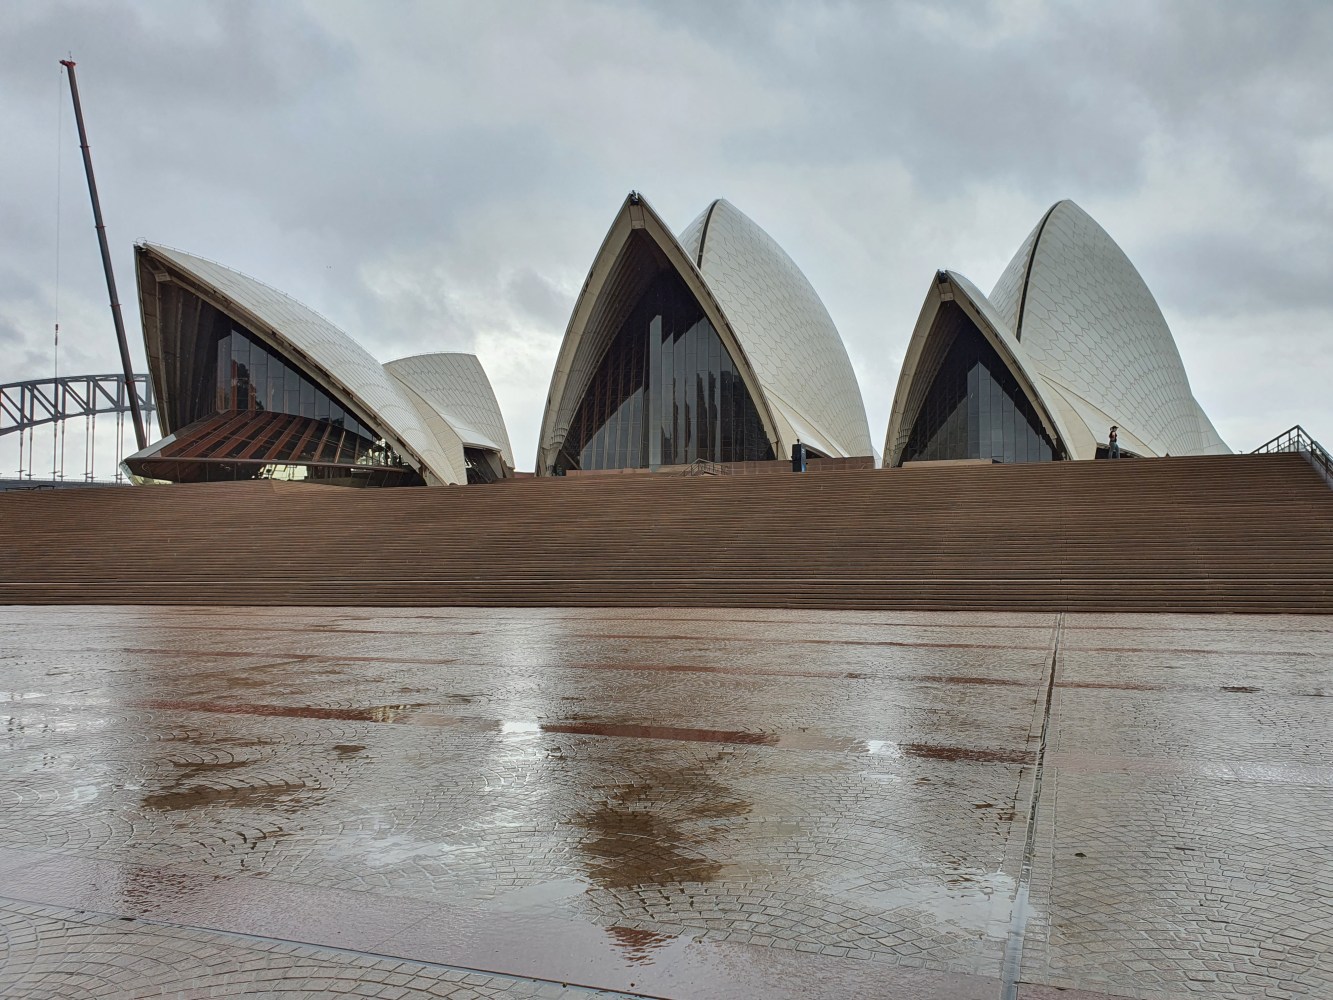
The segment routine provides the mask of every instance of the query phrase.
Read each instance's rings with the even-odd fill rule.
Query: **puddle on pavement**
[[[849,754],[919,758],[957,762],[984,763],[1030,763],[1033,755],[1029,751],[984,749],[837,736],[805,731],[777,733],[773,732],[679,727],[593,720],[577,717],[547,723],[534,719],[502,720],[440,714],[425,709],[447,707],[434,703],[411,703],[354,708],[149,700],[133,703],[131,707],[295,718],[399,724],[438,728],[451,728],[474,733],[498,733],[507,737],[525,739],[545,734],[595,736],[612,738],[713,743]]]
[[[955,685],[1024,686],[1030,686],[1031,681],[1006,678],[984,677],[976,676],[925,675],[917,675],[906,679],[917,681]]]
[[[274,784],[230,786],[190,785],[146,795],[141,799],[145,808],[160,811],[176,811],[222,805],[234,807],[269,808],[281,805],[293,805],[297,798],[315,790],[300,782]]]
[[[200,809],[218,805],[229,807],[271,809],[307,805],[301,798],[322,794],[319,788],[301,781],[246,783],[243,778],[230,774],[265,763],[263,754],[245,757],[210,760],[186,756],[168,757],[159,762],[161,766],[175,769],[174,778],[157,781],[158,790],[142,795],[141,802],[145,809],[166,812]],[[257,742],[238,738],[220,737],[208,743],[253,744]],[[200,742],[191,738],[190,743]]]
[[[173,871],[169,869],[132,865],[126,865],[119,868],[120,881],[118,887],[121,900],[127,910],[137,915],[147,914],[156,907],[171,904],[197,895],[223,880],[225,876]]]
[[[946,924],[966,932],[999,940],[1007,935],[1010,912],[1016,884],[1013,878],[1003,872],[984,872],[973,869],[957,869],[940,872],[933,877],[903,882],[883,887],[868,887],[850,894],[885,910],[894,911],[907,908],[937,924]]]
[[[720,758],[715,756],[681,766],[636,768],[636,780],[606,787],[606,799],[575,817],[588,834],[578,843],[589,876],[597,886],[614,891],[638,886],[712,882],[726,866],[706,855],[727,827],[724,821],[747,814],[752,805],[710,775]]]
[[[622,952],[627,960],[633,964],[648,965],[654,962],[653,953],[676,939],[678,935],[654,932],[643,929],[619,926],[607,928],[607,933],[615,947]]]
[[[498,895],[490,904],[491,908],[504,911],[525,911],[538,910],[557,905],[581,896],[590,889],[589,883],[581,879],[563,878],[521,886]]]
[[[561,722],[541,724],[539,728],[543,732],[581,735],[676,740],[695,742],[719,742],[746,745],[776,745],[779,741],[778,734],[746,731],[731,731],[629,724],[589,722]]]
[[[900,744],[902,755],[923,759],[953,762],[1026,764],[1033,763],[1034,757],[1032,751],[998,750],[916,743]]]
[[[409,715],[424,708],[436,707],[428,703],[416,703],[349,708],[306,706],[290,706],[270,704],[198,702],[152,699],[139,703],[140,707],[163,710],[191,711],[324,720],[376,722],[380,723],[407,722]]]

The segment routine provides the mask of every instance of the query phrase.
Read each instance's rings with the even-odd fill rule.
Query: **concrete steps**
[[[249,482],[0,494],[0,601],[8,603],[134,603],[280,605],[664,606],[1052,610],[1333,612],[1333,493],[1299,455],[1274,454],[1006,466],[953,466],[751,477],[619,476],[513,480],[490,485],[386,490],[351,490],[292,483]]]

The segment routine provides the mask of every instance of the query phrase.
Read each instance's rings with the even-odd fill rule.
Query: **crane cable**
[[[53,371],[53,396],[58,395],[59,360],[61,249],[63,140],[63,88],[64,68],[62,65],[57,85],[57,151],[55,213],[55,265]],[[56,455],[58,434],[53,423],[53,466],[52,479],[56,478]],[[64,421],[58,421],[62,430]]]

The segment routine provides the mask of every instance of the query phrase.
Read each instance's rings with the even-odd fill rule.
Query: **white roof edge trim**
[[[1048,404],[1026,367],[1021,356],[1021,347],[989,301],[967,278],[956,272],[941,269],[936,274],[924,302],[906,352],[891,411],[881,466],[892,469],[899,463],[914,414],[906,414],[907,401],[918,376],[917,369],[944,302],[955,301],[1011,372],[1041,420],[1045,430],[1055,444],[1068,456],[1070,452],[1070,435],[1064,421]],[[901,444],[895,444],[896,438],[902,438]]]
[[[557,451],[554,435],[568,431],[555,425],[577,349],[587,329],[586,324],[614,264],[635,230],[641,230],[654,241],[703,309],[732,358],[754,403],[775,454],[780,450],[782,439],[775,416],[751,363],[723,310],[708,287],[707,280],[679,241],[642,196],[633,193],[625,199],[600,247],[575,303],[559,352],[546,402],[539,440],[536,470],[537,475],[547,474],[554,465]]]

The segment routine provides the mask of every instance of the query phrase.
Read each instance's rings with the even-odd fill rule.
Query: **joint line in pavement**
[[[1060,612],[1056,620],[1047,681],[1039,745],[1029,807],[1025,843],[1021,868],[1012,908],[1001,973],[1001,1000],[1017,1000],[1025,934],[1029,914],[1028,899],[1033,857],[1035,852],[1039,805],[1052,706],[1065,612]]]

